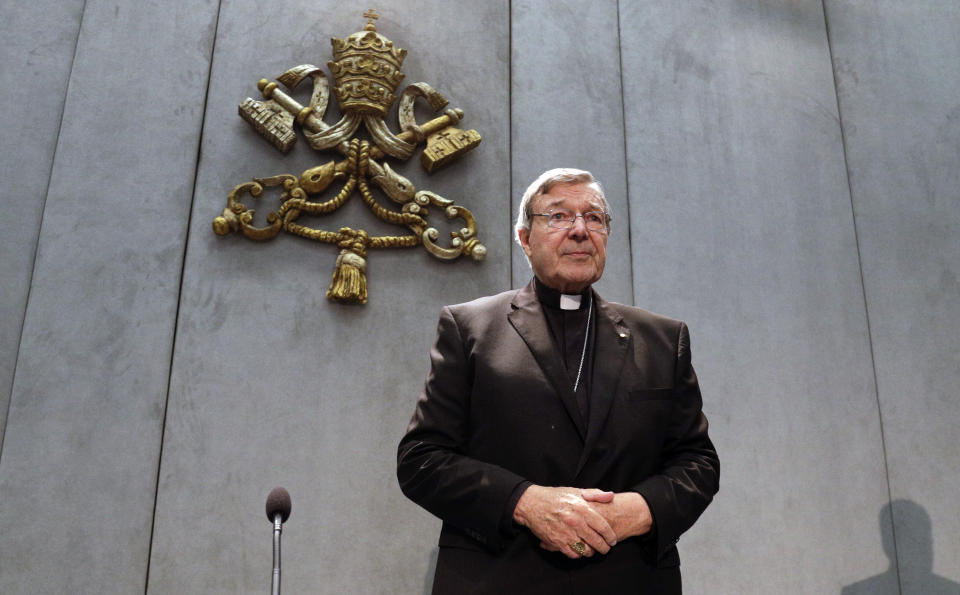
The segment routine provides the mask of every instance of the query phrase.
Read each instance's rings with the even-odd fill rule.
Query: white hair
[[[518,232],[522,229],[530,229],[532,212],[532,199],[543,194],[547,194],[554,185],[567,183],[584,184],[593,190],[602,203],[604,211],[607,215],[607,231],[610,231],[610,208],[601,184],[589,171],[571,168],[557,168],[546,171],[542,174],[532,183],[528,187],[521,198],[515,228],[515,240],[520,243]]]

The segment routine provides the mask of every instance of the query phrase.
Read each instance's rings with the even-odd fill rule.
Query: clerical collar
[[[581,310],[586,309],[590,301],[589,299],[585,299],[590,291],[590,287],[585,288],[582,292],[575,294],[563,294],[559,291],[548,286],[535,277],[535,291],[539,301],[543,304],[556,309],[567,310]]]

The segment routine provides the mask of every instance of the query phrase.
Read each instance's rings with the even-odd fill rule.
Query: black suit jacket
[[[532,282],[524,288],[442,309],[436,343],[431,351],[431,369],[411,423],[398,449],[398,478],[404,494],[443,520],[434,592],[479,593],[586,592],[679,593],[677,539],[699,517],[718,489],[719,461],[708,434],[697,380],[691,364],[688,333],[685,324],[637,308],[606,302],[595,294],[596,332],[589,420],[584,425],[561,357],[554,345]],[[655,519],[655,535],[620,542],[606,555],[571,562],[558,553],[542,551],[529,530],[509,530],[507,503],[515,488],[526,479],[536,484],[639,492],[646,499]]]

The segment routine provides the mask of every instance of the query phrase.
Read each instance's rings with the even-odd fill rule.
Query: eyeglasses
[[[586,228],[590,231],[606,231],[609,220],[609,215],[601,211],[592,211],[580,214],[576,214],[568,209],[553,209],[545,213],[531,213],[530,216],[542,216],[546,217],[548,226],[558,229],[569,229],[573,227],[577,217],[582,217]]]

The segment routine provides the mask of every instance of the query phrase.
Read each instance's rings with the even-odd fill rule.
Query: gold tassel
[[[354,303],[367,304],[367,286],[365,274],[366,263],[364,258],[366,254],[364,243],[367,237],[365,232],[359,231],[355,242],[352,236],[338,243],[342,250],[338,256],[330,287],[326,293],[327,299],[346,303]],[[341,234],[345,233],[342,228]]]

